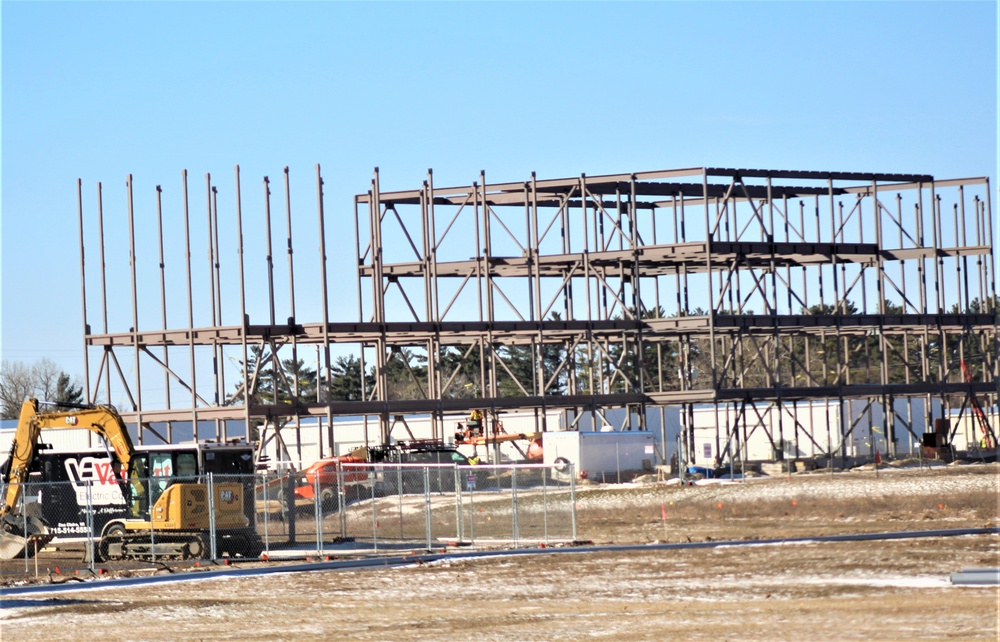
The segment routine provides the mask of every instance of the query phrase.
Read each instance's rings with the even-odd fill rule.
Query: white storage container
[[[580,477],[596,481],[616,482],[620,479],[631,479],[637,471],[652,471],[657,459],[654,433],[646,431],[619,431],[597,432],[561,431],[543,433],[544,464],[572,463],[574,472]]]

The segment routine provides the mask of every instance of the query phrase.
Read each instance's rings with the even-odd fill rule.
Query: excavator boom
[[[91,406],[70,411],[40,412],[38,400],[32,398],[23,402],[7,466],[2,476],[4,484],[0,517],[0,559],[11,559],[32,554],[53,539],[44,521],[31,515],[15,513],[37,451],[40,432],[45,429],[64,429],[83,428],[91,430],[105,439],[114,449],[118,467],[117,476],[124,489],[129,473],[134,448],[124,423],[117,411],[109,406]]]

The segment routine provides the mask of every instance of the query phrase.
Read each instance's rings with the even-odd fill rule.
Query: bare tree
[[[4,419],[10,419],[17,418],[23,401],[34,393],[34,379],[32,368],[21,362],[16,361],[12,362],[4,360],[0,366],[0,415]]]
[[[58,380],[62,372],[54,362],[48,359],[42,359],[33,365],[31,369],[33,374],[35,394],[38,398],[46,400],[56,400],[56,394],[58,386]]]
[[[26,398],[33,397],[48,401],[78,403],[82,400],[82,390],[67,373],[61,371],[53,361],[44,359],[30,366],[18,361],[3,361],[0,365],[0,419],[15,419],[19,416],[21,405]]]

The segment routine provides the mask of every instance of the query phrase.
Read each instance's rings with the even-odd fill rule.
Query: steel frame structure
[[[408,414],[431,414],[443,436],[442,414],[473,409],[564,408],[600,422],[605,408],[626,408],[624,429],[643,428],[648,407],[679,405],[686,436],[691,437],[695,405],[714,405],[719,422],[716,441],[731,458],[754,430],[767,431],[778,458],[786,442],[810,438],[797,413],[801,401],[861,399],[882,409],[883,430],[895,450],[897,421],[913,434],[913,417],[899,417],[895,399],[940,399],[946,408],[996,407],[998,399],[997,305],[989,181],[985,178],[937,180],[930,175],[697,168],[548,180],[488,183],[483,172],[468,186],[436,188],[431,170],[418,189],[382,192],[378,168],[367,192],[354,196],[358,320],[331,320],[327,269],[323,179],[316,166],[321,320],[304,324],[297,321],[289,173],[284,173],[289,303],[286,323],[277,323],[269,181],[264,178],[267,296],[248,302],[244,268],[243,225],[239,167],[234,186],[238,283],[224,289],[220,271],[218,188],[206,176],[209,324],[194,324],[187,174],[183,175],[181,204],[186,238],[187,324],[168,330],[160,191],[157,187],[161,329],[140,330],[131,176],[127,186],[133,324],[127,332],[109,332],[101,187],[97,190],[103,332],[93,333],[88,319],[82,186],[78,186],[88,397],[112,388],[112,366],[129,406],[122,415],[152,431],[154,422],[240,419],[276,422],[291,416],[363,415],[377,421],[381,441],[387,439],[394,423]],[[362,372],[374,368],[374,386],[360,380],[361,400],[301,399],[291,378],[292,400],[281,403],[251,402],[255,381],[268,364],[274,377],[290,377],[278,355],[314,347],[321,382],[331,379],[331,347],[350,346],[360,355]],[[143,408],[143,366],[162,369],[167,392],[164,409]],[[228,351],[241,365],[243,385],[228,395],[219,373]],[[223,290],[239,294],[238,324],[222,324]],[[266,324],[250,323],[252,306],[263,307]],[[89,358],[92,350],[101,353],[93,386]],[[836,430],[844,441],[857,428],[858,420]],[[124,350],[132,357],[132,380],[122,370]],[[171,366],[171,355],[179,353],[188,375]],[[777,432],[763,420],[772,410],[779,416]],[[401,388],[392,370],[405,373],[411,385]],[[211,391],[198,380],[208,370]]]

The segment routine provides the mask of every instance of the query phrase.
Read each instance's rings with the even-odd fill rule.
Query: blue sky
[[[307,222],[315,219],[314,165],[323,165],[335,320],[356,321],[352,194],[366,191],[374,166],[380,167],[383,189],[415,189],[433,167],[437,185],[470,184],[484,168],[490,180],[523,180],[534,170],[543,178],[700,166],[929,173],[941,178],[988,175],[997,186],[997,3],[928,2],[396,3],[11,2],[2,3],[2,300],[0,357],[29,363],[48,357],[74,376],[83,372],[76,180],[83,179],[85,214],[92,233],[98,180],[104,184],[106,226],[124,227],[124,179],[133,173],[136,199],[148,214],[157,184],[163,184],[165,202],[176,217],[181,170],[187,169],[199,227],[203,222],[205,172],[211,172],[231,197],[234,165],[241,165],[244,199],[259,203],[263,175],[278,187],[283,166],[291,167],[295,204]],[[127,275],[116,269],[120,298],[111,302],[116,330],[128,330],[130,316]],[[314,251],[307,234],[298,234],[296,252]],[[99,328],[97,299],[88,302],[90,323]],[[167,226],[170,247],[180,243],[176,226]],[[171,316],[171,327],[184,326],[182,316]],[[273,188],[276,211],[282,191]],[[299,320],[320,320],[303,311]]]

